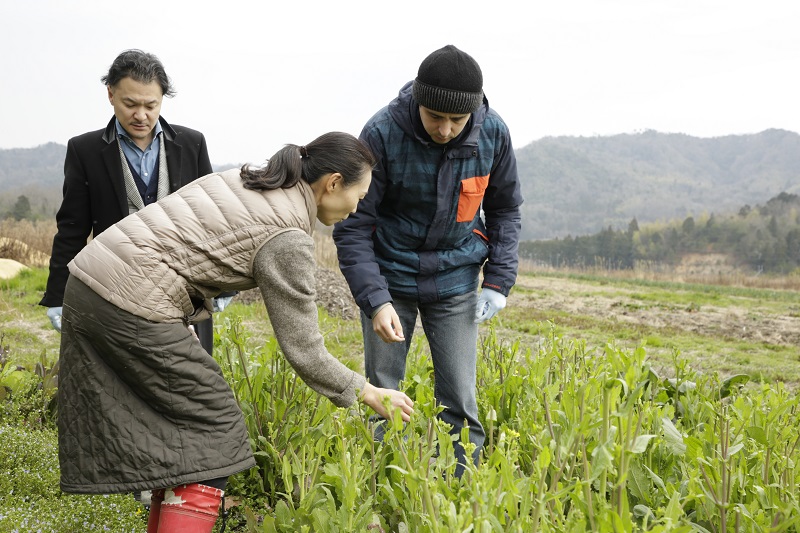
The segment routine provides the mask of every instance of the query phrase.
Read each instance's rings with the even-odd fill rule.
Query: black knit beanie
[[[428,55],[421,64],[413,86],[413,95],[418,104],[437,112],[459,114],[467,114],[476,111],[483,102],[483,81],[481,69],[476,61],[469,55],[452,45],[448,45]]]

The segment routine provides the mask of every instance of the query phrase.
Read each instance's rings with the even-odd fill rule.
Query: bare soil
[[[668,328],[704,336],[762,342],[770,344],[800,347],[800,307],[791,315],[778,315],[765,308],[749,306],[731,306],[719,307],[711,305],[683,306],[644,305],[631,296],[640,289],[628,290],[616,284],[611,292],[606,288],[567,278],[526,276],[519,279],[517,285],[533,291],[521,294],[512,292],[508,305],[521,306],[533,306],[540,310],[551,309],[572,314],[643,325],[653,328]]]
[[[356,319],[360,314],[343,275],[337,270],[335,271],[318,265],[315,273],[316,281],[317,302],[331,316],[349,320]],[[243,303],[261,302],[261,291],[257,288],[242,292],[236,296],[236,301]]]

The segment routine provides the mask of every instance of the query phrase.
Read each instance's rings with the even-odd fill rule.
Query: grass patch
[[[602,286],[608,285],[642,287],[653,289],[663,289],[663,293],[669,294],[678,291],[687,291],[693,294],[707,294],[721,296],[741,297],[771,301],[782,301],[800,304],[800,291],[794,290],[777,290],[765,288],[736,286],[661,280],[649,280],[637,278],[608,277],[597,275],[553,272],[547,273],[548,277],[558,277],[588,282]],[[658,291],[649,291],[648,294],[659,294]]]
[[[130,494],[82,496],[66,495],[59,490],[59,469],[57,453],[57,438],[55,429],[32,430],[0,424],[0,440],[3,450],[0,454],[0,491],[3,495],[0,511],[0,532],[42,532],[63,533],[104,531],[125,532],[144,532],[146,525],[146,511]]]
[[[791,386],[800,385],[800,366],[796,347],[772,344],[759,341],[748,342],[722,335],[709,336],[691,333],[671,326],[651,326],[623,322],[618,320],[561,311],[527,308],[506,308],[498,318],[498,323],[504,337],[510,338],[521,337],[530,343],[536,342],[532,337],[546,334],[547,330],[544,324],[552,323],[556,334],[565,338],[583,340],[589,345],[602,346],[611,341],[622,347],[632,349],[640,345],[646,346],[649,359],[658,366],[668,366],[676,352],[693,362],[695,367],[705,372],[719,372],[723,377],[740,373],[751,375],[760,382],[784,381]]]
[[[0,279],[0,344],[10,346],[15,363],[28,367],[33,365],[40,360],[43,352],[48,361],[57,361],[60,343],[60,334],[54,330],[46,314],[46,308],[38,305],[45,291],[48,274],[48,269],[43,267],[25,269],[12,279]]]

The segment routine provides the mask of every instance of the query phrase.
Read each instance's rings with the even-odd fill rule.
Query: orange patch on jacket
[[[457,222],[468,222],[474,219],[483,199],[489,180],[489,175],[465,179],[461,181],[461,189],[459,197],[457,213]]]

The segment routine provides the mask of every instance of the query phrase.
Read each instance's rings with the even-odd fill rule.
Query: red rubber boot
[[[223,491],[209,486],[194,483],[164,490],[164,499],[161,505],[157,533],[211,533],[218,516]]]
[[[159,489],[157,490],[153,490],[151,494],[151,501],[149,515],[147,525],[147,533],[158,533],[159,519],[161,507],[164,496],[164,489]]]

